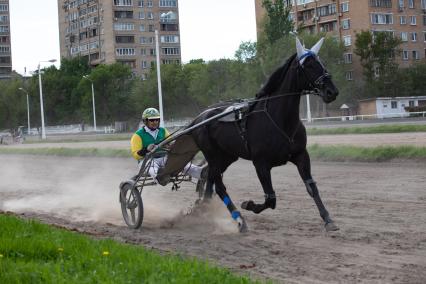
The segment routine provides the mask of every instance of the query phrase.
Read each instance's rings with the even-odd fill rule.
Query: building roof
[[[359,100],[359,102],[377,100],[395,100],[418,99],[426,99],[426,96],[408,96],[404,97],[382,97],[370,98]]]

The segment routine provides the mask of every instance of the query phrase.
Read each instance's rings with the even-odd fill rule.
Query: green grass
[[[356,126],[350,127],[328,128],[307,128],[307,135],[315,135],[336,134],[363,134],[386,133],[392,133],[415,132],[426,132],[426,125],[384,125],[380,126]]]
[[[83,135],[79,135],[79,134],[67,137],[49,136],[46,140],[42,140],[37,136],[27,137],[23,143],[23,144],[56,143],[61,143],[84,142],[107,141],[115,141],[130,140],[132,133],[122,133],[118,134],[114,134],[90,135],[91,134]]]
[[[354,161],[377,162],[388,161],[394,159],[426,159],[426,147],[404,146],[391,146],[369,147],[341,146],[343,145],[331,146],[321,146],[316,144],[307,148],[312,159],[326,161]],[[0,148],[0,154],[44,155],[69,156],[84,157],[119,157],[130,158],[130,151],[125,149],[108,149],[86,148],[36,148],[32,149],[4,148]]]
[[[0,283],[256,283],[246,277],[234,275],[229,270],[216,267],[207,262],[172,254],[164,255],[147,250],[140,246],[125,244],[106,239],[102,240],[93,239],[87,236],[47,226],[34,221],[22,220],[13,216],[0,214]],[[138,235],[143,233],[139,231],[134,232]]]
[[[392,147],[394,146],[366,147],[342,146],[321,146],[317,144],[307,147],[312,160],[333,161],[353,161],[376,162],[382,162],[394,159],[403,159],[426,160],[426,147],[402,146]]]

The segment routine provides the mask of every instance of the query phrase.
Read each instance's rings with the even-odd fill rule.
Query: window
[[[416,25],[416,16],[410,16],[410,25]]]
[[[392,14],[386,14],[372,13],[371,16],[371,23],[374,24],[393,24],[393,18]]]
[[[415,106],[415,102],[411,100],[409,102],[409,107],[414,107]]]
[[[344,47],[345,46],[351,46],[351,36],[349,35],[347,36],[343,36]]]
[[[132,0],[114,0],[114,5],[117,6],[132,6],[133,4],[132,5]]]
[[[156,50],[152,48],[150,50],[150,54],[151,56],[155,56],[156,54]]]
[[[140,37],[140,44],[146,44],[147,42],[147,38],[145,37]]]
[[[159,7],[177,7],[177,1],[175,0],[160,0],[159,3]]]
[[[139,30],[141,32],[145,32],[145,25],[140,25]]]
[[[154,14],[151,12],[147,12],[147,19],[154,19]]]
[[[162,54],[165,55],[176,55],[180,54],[180,52],[179,48],[162,48]]]
[[[114,17],[119,19],[120,18],[125,18],[132,19],[133,17],[133,11],[114,11]]]
[[[426,41],[426,31],[423,31],[423,34],[424,38],[423,39],[425,43]]]
[[[426,9],[426,0],[421,0],[421,7],[422,9]]]
[[[145,13],[142,11],[140,11],[139,14],[139,19],[145,19]]]
[[[404,60],[408,60],[408,51],[407,50],[403,50],[402,53],[402,59]]]
[[[418,51],[414,50],[413,49],[412,54],[413,60],[419,60],[419,55]]]
[[[131,56],[135,55],[135,49],[133,48],[117,48],[116,51],[116,55],[119,56]]]
[[[138,7],[143,7],[144,5],[144,0],[139,0],[138,3]]]
[[[325,16],[332,15],[336,13],[336,4],[329,4],[331,5],[322,6],[317,8],[317,15],[320,16]]]
[[[127,31],[134,30],[134,24],[132,23],[114,23],[114,30],[123,31]]]
[[[398,2],[398,6],[400,9],[404,8],[404,0],[399,0]]]
[[[350,81],[353,80],[353,71],[347,71],[346,73],[345,71],[345,76],[346,80]]]
[[[400,25],[405,25],[406,23],[406,16],[400,16]]]
[[[116,36],[116,43],[134,43],[134,36]]]
[[[144,69],[148,68],[148,66],[147,61],[142,61],[141,64],[142,69]]]
[[[378,66],[375,66],[374,69],[374,76],[377,78],[381,77],[380,76],[380,70]]]
[[[153,1],[152,0],[148,0],[147,3],[147,7],[153,7]]]
[[[393,109],[397,109],[397,101],[391,101],[391,108]]]
[[[11,63],[11,58],[9,57],[0,57],[0,63],[7,63],[5,64],[10,63]]]
[[[0,31],[1,33],[5,33],[9,32],[9,26],[0,26]]]
[[[401,32],[401,41],[406,42],[408,41],[408,32]]]
[[[10,46],[4,45],[0,45],[0,53],[9,53],[10,51]]]
[[[348,64],[352,63],[352,53],[345,53],[344,56],[344,63]]]
[[[349,2],[345,2],[341,3],[341,12],[348,12],[349,10]]]
[[[6,15],[0,15],[0,22],[5,23],[9,22],[8,21],[8,16]]]
[[[161,36],[161,43],[178,43],[179,41],[179,36],[175,35],[163,35],[165,36]]]
[[[8,11],[8,4],[0,4],[0,11],[4,12],[2,11]]]
[[[412,9],[414,8],[414,0],[408,0],[408,7]]]
[[[342,29],[347,30],[345,29],[350,29],[350,19],[345,19],[341,21],[342,27]]]
[[[370,6],[373,7],[378,7],[391,8],[392,6],[392,1],[390,0],[370,0]]]
[[[142,49],[141,50],[141,55],[146,55],[146,49],[144,48]]]
[[[152,25],[148,25],[148,31],[150,32],[154,32],[154,25],[150,24]]]
[[[410,33],[411,35],[411,41],[416,42],[417,40],[417,33],[415,32]]]

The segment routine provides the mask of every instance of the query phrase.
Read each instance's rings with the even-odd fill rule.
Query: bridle
[[[312,79],[312,78],[306,71],[303,65],[299,64],[298,69],[302,72],[304,77],[306,78],[310,88],[314,91],[310,92],[317,95],[321,95],[321,90],[324,89],[325,82],[323,81],[326,79],[331,79],[331,75],[327,72],[325,68],[319,59],[318,59],[316,54],[310,51],[309,51],[299,58],[299,61],[309,56],[313,56],[316,61],[321,65],[323,71],[324,72],[315,79]]]

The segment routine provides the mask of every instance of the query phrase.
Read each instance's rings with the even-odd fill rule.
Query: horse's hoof
[[[253,211],[255,206],[254,202],[251,200],[247,201],[242,202],[241,207],[241,208],[246,210]]]
[[[239,217],[237,221],[238,223],[238,228],[240,233],[244,233],[248,232],[248,228],[247,224],[244,219],[245,218]]]
[[[325,226],[327,232],[334,231],[340,230],[339,229],[339,227],[338,226],[333,223],[335,222],[328,222],[330,223],[326,223]]]

